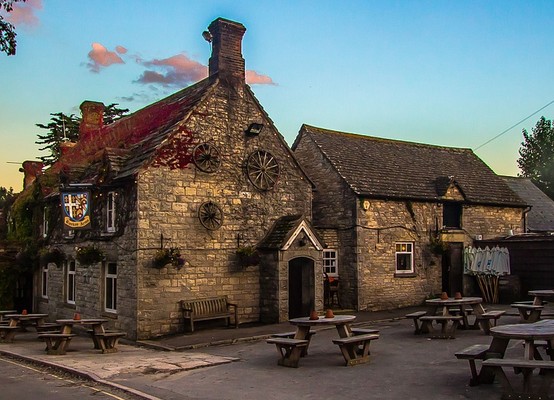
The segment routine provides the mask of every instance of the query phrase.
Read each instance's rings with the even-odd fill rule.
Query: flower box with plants
[[[252,266],[259,265],[260,261],[259,255],[255,247],[251,246],[247,246],[245,247],[239,247],[236,252],[240,265],[245,266]]]

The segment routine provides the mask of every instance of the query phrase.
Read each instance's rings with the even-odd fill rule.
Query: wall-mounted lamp
[[[259,135],[262,130],[264,126],[263,124],[259,123],[251,123],[245,132],[248,136],[255,136]]]

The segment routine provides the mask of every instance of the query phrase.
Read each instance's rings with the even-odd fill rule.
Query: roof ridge
[[[472,148],[456,147],[415,142],[405,140],[386,138],[356,133],[333,130],[325,128],[318,127],[306,124],[302,124],[302,130],[305,126],[307,133],[318,133],[311,130],[319,131],[319,133],[326,134],[332,134],[349,137],[356,139],[366,140],[370,141],[389,142],[397,144],[403,144],[413,146],[430,148],[439,149],[444,149],[450,151],[470,152],[473,153]]]

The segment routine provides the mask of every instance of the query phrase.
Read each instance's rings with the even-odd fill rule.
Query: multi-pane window
[[[41,297],[47,299],[48,297],[48,264],[46,263],[42,266],[41,275]]]
[[[116,211],[115,206],[115,192],[110,192],[107,194],[106,207],[107,212],[106,219],[106,228],[107,232],[115,232],[116,229],[115,224]]]
[[[395,244],[396,271],[396,273],[414,273],[413,264],[413,243],[407,242],[400,242]]]
[[[66,297],[67,303],[71,304],[75,304],[76,294],[76,264],[74,260],[66,262]]]
[[[109,312],[117,312],[117,264],[112,262],[108,262],[106,266],[105,271],[105,310]]]
[[[334,277],[338,276],[337,261],[337,254],[336,250],[326,249],[323,252],[323,270],[328,276],[332,276]]]

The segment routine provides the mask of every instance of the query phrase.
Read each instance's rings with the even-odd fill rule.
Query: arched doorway
[[[315,289],[314,262],[311,258],[299,257],[289,261],[288,272],[289,318],[295,318],[309,315],[311,311],[315,309]]]

